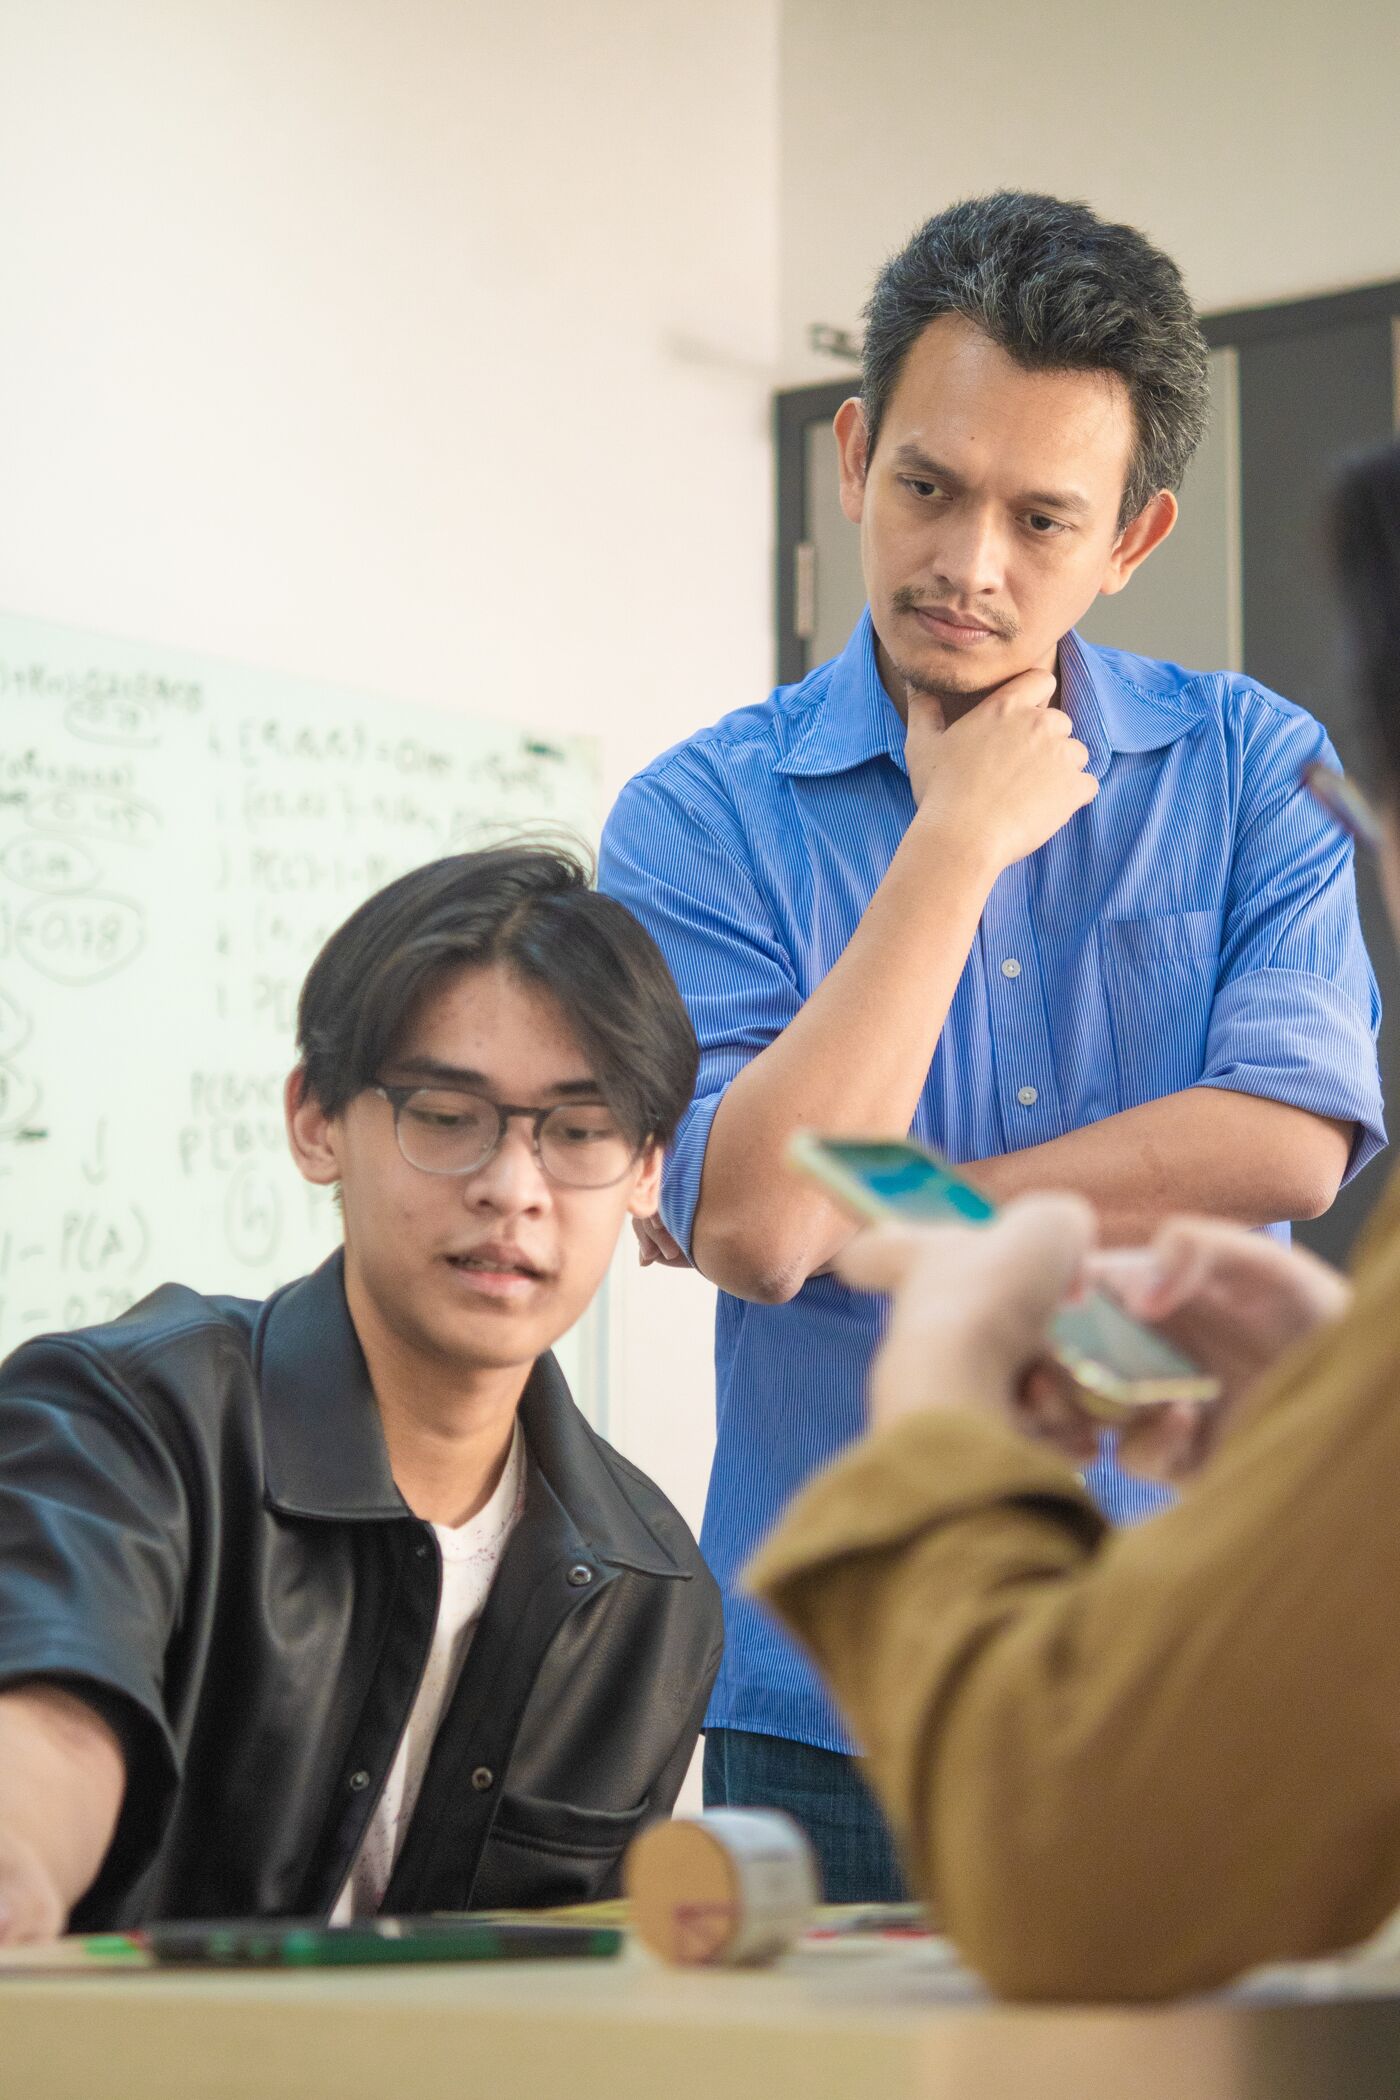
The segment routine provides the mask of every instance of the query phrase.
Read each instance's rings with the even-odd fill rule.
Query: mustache
[[[939,611],[957,617],[956,611],[945,601],[934,600],[908,586],[902,586],[894,592],[892,600],[893,609],[898,613]],[[1019,632],[1018,624],[1002,613],[980,612],[969,616],[971,620],[986,627],[1000,639],[1007,641],[1014,639]]]

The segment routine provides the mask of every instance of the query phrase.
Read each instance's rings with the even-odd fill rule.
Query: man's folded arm
[[[961,1409],[916,1416],[874,1436],[807,1489],[750,1572],[750,1583],[804,1642],[827,1675],[860,1743],[915,1880],[975,1967],[1007,1996],[1148,1999],[1215,1985],[1259,1962],[1317,1954],[1364,1938],[1400,1903],[1400,1767],[1395,1756],[1400,1650],[1378,1598],[1400,1595],[1400,1535],[1389,1501],[1400,1458],[1392,1328],[1400,1249],[1368,1277],[1351,1316],[1287,1359],[1183,1503],[1143,1528],[1107,1535],[1068,1467],[994,1421]]]
[[[1358,1145],[1356,1122],[1346,1117],[1321,1114],[1214,1077],[1199,1085],[1123,1111],[1048,1142],[970,1166],[967,1173],[999,1203],[1050,1189],[1081,1194],[1100,1211],[1105,1241],[1145,1239],[1164,1218],[1183,1210],[1208,1214],[1249,1226],[1317,1217],[1329,1208]],[[1339,1081],[1331,1090],[1340,1110],[1348,1090]]]
[[[702,1049],[696,1101],[669,1157],[663,1221],[703,1274],[734,1295],[773,1303],[788,1299],[847,1242],[855,1227],[824,1194],[789,1171],[784,1153],[792,1129],[805,1124],[827,1131],[900,1136],[908,1131],[996,869],[981,853],[915,819],[841,957],[804,1001],[795,968],[738,838],[724,832],[733,821],[712,789],[704,809],[672,787],[648,778],[628,785],[608,821],[600,867],[601,884],[634,912],[661,947],[692,1016]]]

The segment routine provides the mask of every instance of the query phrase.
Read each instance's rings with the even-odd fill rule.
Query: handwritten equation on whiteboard
[[[29,1334],[111,1318],[163,1280],[254,1298],[314,1266],[337,1241],[339,1224],[325,1191],[308,1189],[291,1165],[282,1126],[281,1087],[294,1056],[295,1001],[307,967],[327,935],[371,892],[416,864],[520,834],[594,844],[600,817],[596,744],[371,697],[0,615],[0,1357]]]

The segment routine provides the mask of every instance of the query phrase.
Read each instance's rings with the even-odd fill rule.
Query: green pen
[[[161,1965],[307,1967],[407,1963],[598,1958],[618,1955],[624,1938],[619,1930],[583,1926],[524,1922],[507,1924],[428,1918],[379,1918],[336,1927],[308,1921],[246,1921],[153,1925],[135,1937]]]
[[[151,1956],[139,1935],[112,1933],[82,1936],[80,1943],[82,1953],[86,1959],[106,1964],[134,1966],[150,1966]]]

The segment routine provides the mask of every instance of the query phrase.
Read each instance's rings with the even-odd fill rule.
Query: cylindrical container
[[[794,1944],[811,1921],[821,1895],[816,1857],[803,1831],[790,1817],[778,1811],[733,1809],[653,1824],[633,1842],[624,1859],[623,1881],[635,1934],[653,1951],[669,1962],[685,1965],[761,1963],[772,1960]]]

